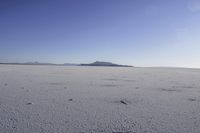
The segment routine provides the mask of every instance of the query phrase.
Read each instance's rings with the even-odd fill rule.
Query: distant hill
[[[68,66],[80,66],[80,64],[70,63],[65,63],[61,65]]]
[[[96,62],[88,64],[81,64],[81,66],[104,66],[117,67],[132,67],[134,66],[124,65],[120,65],[109,62],[105,62],[97,61]]]

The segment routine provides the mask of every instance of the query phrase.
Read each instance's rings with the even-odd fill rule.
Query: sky
[[[0,62],[32,62],[69,63],[88,63],[96,61],[107,61],[120,64],[125,64],[137,66],[164,66],[187,67],[195,67],[200,68],[200,0],[0,0]]]

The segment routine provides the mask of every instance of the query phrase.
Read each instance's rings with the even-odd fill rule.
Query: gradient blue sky
[[[138,66],[169,66],[192,67],[200,67],[200,0],[0,0],[0,62],[29,62],[33,61],[59,63],[64,63],[68,62],[75,63],[89,63],[97,60],[104,61],[109,61],[121,64],[128,64]]]

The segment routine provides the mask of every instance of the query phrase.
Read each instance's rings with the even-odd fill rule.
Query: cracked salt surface
[[[93,67],[76,67],[54,66],[34,66],[12,65],[0,65],[0,133],[89,133],[200,133],[200,86],[200,70],[196,69],[156,68],[139,68]]]

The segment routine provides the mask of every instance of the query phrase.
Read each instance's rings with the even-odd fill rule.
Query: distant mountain
[[[118,67],[132,67],[134,66],[124,65],[120,65],[109,62],[96,61],[96,62],[88,64],[82,64],[68,63],[61,64],[47,63],[33,62],[18,63],[0,63],[0,64],[4,64],[17,65],[48,65],[63,66],[103,66]]]
[[[88,64],[81,64],[81,66],[104,66],[117,67],[132,67],[134,66],[124,65],[120,65],[109,62],[105,62],[97,61],[96,62]]]
[[[70,63],[65,63],[61,65],[68,66],[80,66],[80,64]]]

